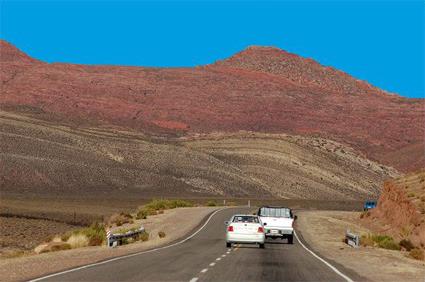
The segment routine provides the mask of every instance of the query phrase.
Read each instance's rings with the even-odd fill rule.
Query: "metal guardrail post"
[[[346,233],[346,240],[347,244],[355,248],[358,248],[360,245],[360,236],[351,232],[349,231],[351,230],[347,230]]]
[[[138,230],[132,231],[130,231],[124,234],[113,234],[109,229],[107,232],[107,246],[110,247],[114,247],[118,245],[118,241],[121,245],[123,239],[126,238],[130,238],[135,237],[145,232],[145,229],[142,225]]]

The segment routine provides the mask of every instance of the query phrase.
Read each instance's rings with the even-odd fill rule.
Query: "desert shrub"
[[[160,232],[159,230],[158,235],[160,238],[164,238],[166,236],[165,232],[161,231]]]
[[[67,243],[63,244],[61,244],[53,245],[51,246],[51,250],[52,252],[55,251],[67,250],[71,249],[71,245]]]
[[[118,233],[119,234],[124,234],[130,231],[134,232],[135,231],[138,229],[135,227],[132,228],[122,228],[115,231],[114,234]]]
[[[377,244],[381,248],[393,250],[399,250],[401,249],[399,244],[395,242],[392,238],[388,239],[384,240]]]
[[[67,242],[73,249],[76,248],[84,247],[88,246],[89,242],[89,239],[83,234],[79,233],[75,233],[71,235],[67,241]]]
[[[159,214],[164,214],[164,210],[160,210],[156,213]]]
[[[154,209],[150,207],[143,207],[139,209],[136,214],[136,219],[145,219],[148,217],[146,216],[157,215],[157,211]]]
[[[145,209],[142,209],[138,210],[136,215],[136,219],[146,219],[148,215],[147,211]]]
[[[193,205],[192,203],[188,201],[175,199],[176,200],[163,200],[155,199],[150,202],[144,206],[144,208],[154,210],[156,211],[161,210],[172,209],[182,207],[192,207]]]
[[[121,212],[122,213],[112,215],[109,220],[109,224],[114,224],[117,226],[121,226],[124,224],[129,223],[133,223],[133,220],[131,215],[127,213]]]
[[[424,254],[423,250],[422,250],[418,248],[413,248],[409,253],[409,257],[419,260],[424,260]]]
[[[145,231],[146,232],[141,233],[139,237],[140,239],[140,240],[144,241],[148,241],[149,239],[149,233]]]
[[[106,238],[106,232],[103,224],[96,222],[88,227],[82,229],[74,230],[68,238],[67,243],[71,239],[72,244],[70,243],[73,248],[80,247],[89,246],[93,246],[102,245]],[[64,238],[65,238],[69,235],[65,235]],[[83,237],[87,240],[83,240],[82,238]]]
[[[217,203],[214,201],[211,200],[207,202],[207,206],[212,206],[210,207],[214,206],[217,206]]]
[[[360,218],[366,218],[370,216],[371,215],[370,211],[364,211],[360,214]]]
[[[415,197],[415,193],[411,192],[409,193],[408,194],[409,199],[410,198]]]
[[[361,245],[364,246],[375,246],[386,249],[395,250],[400,250],[401,248],[399,244],[395,242],[393,238],[389,236],[385,235],[373,235],[370,234],[366,235],[362,235],[360,241]]]
[[[371,235],[367,234],[369,235],[362,235],[360,239],[360,243],[361,245],[366,247],[369,246],[374,246],[374,242],[371,236]]]
[[[72,234],[72,232],[67,232],[63,234],[61,234],[61,241],[65,242],[69,239]]]
[[[414,247],[413,243],[408,239],[404,239],[399,242],[400,247],[401,247],[407,250],[408,251],[410,251],[415,248]]]

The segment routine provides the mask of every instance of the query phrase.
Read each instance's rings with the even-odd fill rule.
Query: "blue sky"
[[[366,80],[379,87],[409,97],[424,97],[424,38],[425,4],[424,0],[412,1],[252,1],[150,1],[42,1],[15,1],[1,0],[0,37],[12,43],[33,57],[49,62],[67,62],[87,64],[103,64],[149,66],[192,66],[210,63],[229,56],[251,45],[275,46],[300,55],[313,58],[325,65],[330,65],[349,73],[357,78]]]

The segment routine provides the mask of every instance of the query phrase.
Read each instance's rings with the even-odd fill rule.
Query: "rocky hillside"
[[[364,158],[348,147],[335,142],[321,138],[243,132],[232,134],[225,133],[190,136],[182,138],[155,138],[117,128],[113,129],[101,127],[74,127],[56,122],[48,122],[9,112],[0,112],[0,187],[3,199],[10,198],[29,199],[33,198],[70,199],[135,199],[157,197],[217,197],[314,199],[344,200],[377,197],[383,180],[398,175],[395,171]]]
[[[369,158],[404,171],[425,167],[424,138],[425,99],[409,99],[387,93],[337,70],[322,66],[316,62],[274,48],[252,47],[228,59],[211,65],[192,68],[156,68],[101,66],[90,66],[58,63],[48,64],[32,59],[5,41],[0,41],[0,69],[1,87],[0,106],[2,110],[30,114],[35,118],[78,126],[118,126],[152,135],[181,136],[197,133],[250,131],[266,133],[283,133],[319,137],[336,141],[354,148]]]
[[[377,208],[372,210],[369,216],[364,217],[363,221],[379,232],[388,234],[398,239],[408,239],[417,247],[425,248],[425,171],[409,174],[395,180],[386,182],[381,195],[379,199]]]

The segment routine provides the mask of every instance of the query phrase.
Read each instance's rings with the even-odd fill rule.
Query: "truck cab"
[[[287,239],[289,244],[293,244],[293,240],[294,232],[293,225],[296,218],[293,214],[291,209],[286,207],[280,207],[264,206],[258,209],[257,214],[260,218],[263,224],[266,238],[270,238],[274,239],[278,238],[283,239]]]

